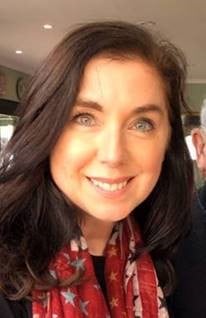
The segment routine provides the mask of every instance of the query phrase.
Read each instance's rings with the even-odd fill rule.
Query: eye
[[[149,132],[155,128],[155,126],[152,120],[149,119],[145,119],[144,118],[136,120],[130,125],[130,129],[137,130],[143,132]]]
[[[73,114],[72,121],[78,124],[83,126],[90,127],[95,125],[95,119],[93,115],[89,113],[78,113],[74,115]]]

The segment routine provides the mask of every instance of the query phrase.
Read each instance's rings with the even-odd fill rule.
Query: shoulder
[[[206,278],[206,207],[206,186],[202,187],[195,195],[192,207],[192,225],[190,233],[187,235],[181,244],[178,252],[175,259],[174,264],[176,269],[177,275],[180,275],[180,279],[183,275],[188,277],[194,270],[194,274],[197,275],[196,271],[198,267],[201,270],[201,274],[205,274]]]
[[[174,261],[174,265],[177,278],[177,287],[169,302],[175,314],[175,318],[188,318],[192,317],[205,318],[206,308],[206,301],[205,303],[206,295],[206,208],[206,185],[196,193],[192,208],[192,227],[190,233],[184,240],[181,245]]]
[[[25,300],[18,301],[14,301],[8,300],[1,292],[0,295],[0,317],[9,318],[30,318],[32,317],[32,313],[31,304],[29,301]]]
[[[2,293],[0,293],[0,317],[15,318],[15,316],[11,309],[9,305],[9,303]]]
[[[194,265],[198,265],[200,262],[204,262],[204,264],[202,263],[202,267],[204,266],[206,273],[206,185],[202,188],[198,190],[195,194],[192,206],[192,219],[191,230],[181,243],[179,249],[175,258],[174,262],[177,272],[183,268],[188,270]]]

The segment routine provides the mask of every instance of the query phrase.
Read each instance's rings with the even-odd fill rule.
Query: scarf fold
[[[78,240],[72,240],[69,245],[62,249],[51,264],[50,273],[56,278],[61,279],[67,279],[76,273],[77,270],[84,270],[84,275],[82,281],[78,284],[67,287],[58,287],[53,288],[46,293],[38,290],[34,290],[32,295],[34,300],[32,304],[33,318],[81,318],[85,317],[96,318],[169,318],[163,294],[158,282],[155,270],[150,256],[146,253],[142,255],[136,260],[133,259],[135,251],[135,247],[141,243],[140,232],[136,224],[133,223],[129,217],[115,226],[110,239],[105,250],[105,278],[107,289],[107,301],[106,301],[96,277],[91,256],[88,251],[87,243],[83,237]]]

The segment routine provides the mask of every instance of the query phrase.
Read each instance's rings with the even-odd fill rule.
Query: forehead
[[[78,96],[78,98],[84,98],[98,102],[100,99],[102,103],[106,103],[110,101],[128,104],[131,103],[143,104],[148,103],[167,104],[167,99],[165,85],[159,73],[155,67],[149,63],[137,57],[130,58],[98,56],[94,58],[86,65],[82,79]]]

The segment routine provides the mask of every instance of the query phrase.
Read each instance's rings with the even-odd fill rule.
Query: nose
[[[111,129],[106,129],[101,132],[97,142],[97,157],[100,163],[106,164],[111,167],[118,167],[118,166],[123,164],[126,158],[126,144],[124,135],[121,129],[113,128],[109,128]]]

